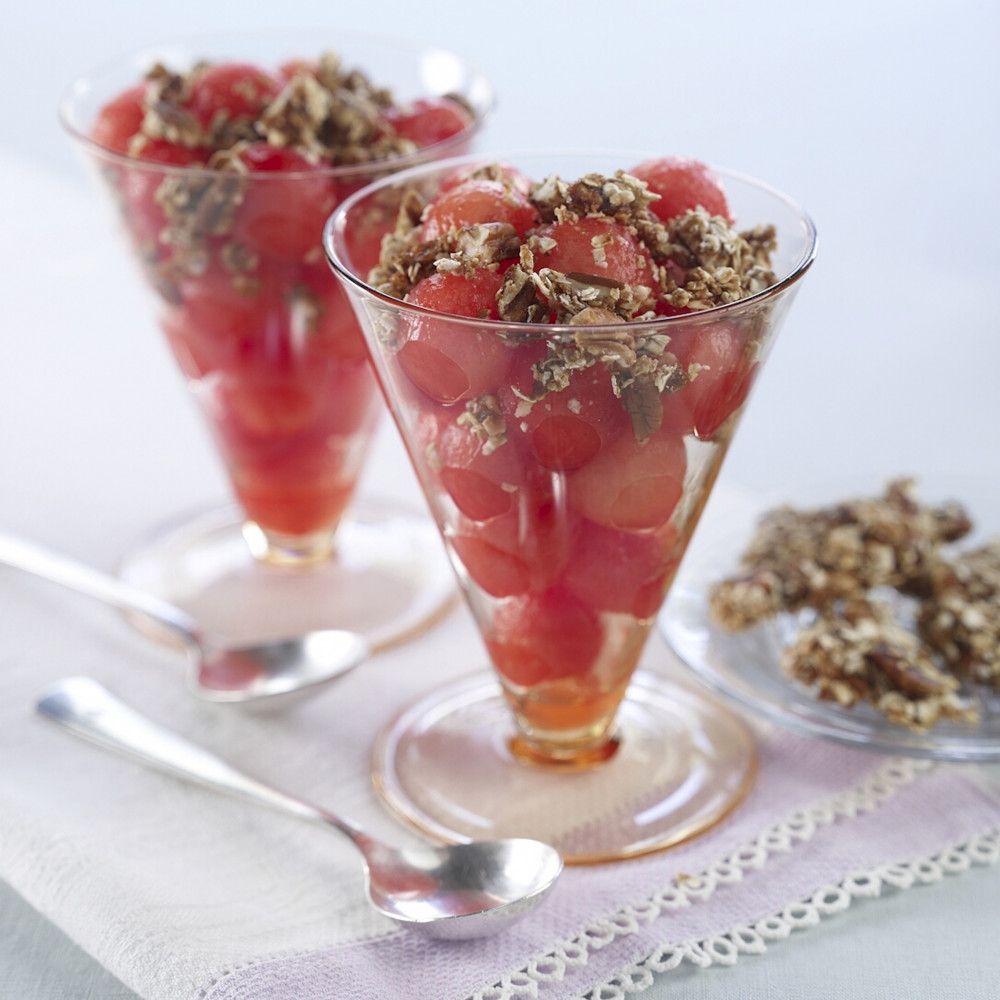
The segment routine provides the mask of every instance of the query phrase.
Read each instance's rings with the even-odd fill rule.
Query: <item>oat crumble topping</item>
[[[152,277],[167,299],[175,300],[177,278],[202,271],[207,261],[206,239],[227,235],[244,194],[239,176],[248,172],[238,154],[251,143],[265,141],[274,148],[293,147],[313,163],[333,166],[380,161],[411,153],[417,148],[414,142],[395,134],[380,114],[393,103],[390,91],[374,86],[361,71],[345,66],[335,53],[324,53],[314,65],[303,65],[255,118],[248,116],[231,117],[224,111],[217,112],[212,121],[203,126],[186,107],[195,80],[209,65],[201,62],[182,74],[157,63],[147,74],[144,117],[138,135],[132,140],[129,155],[139,155],[147,142],[161,140],[180,146],[210,150],[207,168],[215,176],[179,174],[166,177],[155,197],[166,213],[168,226],[159,239],[179,251]],[[261,93],[250,79],[241,85],[250,101]],[[246,286],[249,266],[241,266],[234,274]],[[156,265],[156,247],[147,248],[151,265]]]
[[[554,174],[533,186],[530,193],[531,200],[538,208],[543,221],[574,221],[582,217],[605,217],[626,225],[649,219],[649,206],[659,197],[649,192],[645,183],[620,170],[611,178],[593,172],[574,182],[567,182]]]
[[[161,139],[191,147],[200,146],[216,151],[232,148],[236,142],[265,139],[273,147],[295,146],[316,162],[338,165],[385,159],[409,153],[416,148],[412,141],[392,134],[377,117],[392,102],[388,91],[374,87],[360,71],[344,67],[336,54],[325,53],[315,69],[300,68],[255,120],[232,121],[220,115],[205,130],[183,106],[193,82],[206,66],[200,63],[186,73],[176,73],[159,64],[146,75],[152,85],[146,98],[147,112],[140,131],[148,138]]]
[[[736,233],[724,219],[696,209],[665,225],[649,209],[658,196],[649,191],[646,184],[622,170],[609,177],[593,172],[571,183],[553,174],[531,187],[529,197],[542,222],[571,222],[584,218],[603,218],[627,227],[646,250],[649,284],[630,285],[596,274],[566,273],[547,267],[536,268],[536,258],[556,247],[553,238],[530,233],[522,244],[512,226],[471,226],[427,242],[421,240],[420,220],[427,203],[417,191],[407,192],[393,233],[384,240],[379,265],[369,274],[369,283],[380,292],[401,300],[422,279],[434,271],[470,275],[482,266],[497,266],[516,257],[517,263],[507,267],[496,302],[499,319],[528,325],[554,322],[581,328],[572,342],[549,341],[550,357],[535,367],[533,392],[524,399],[525,412],[548,393],[566,388],[571,371],[601,362],[609,367],[613,389],[630,416],[636,439],[643,440],[661,428],[663,413],[662,397],[678,390],[698,375],[697,365],[684,370],[667,348],[668,336],[612,335],[587,329],[654,319],[654,291],[678,309],[703,310],[747,297],[776,281],[769,259],[775,245],[775,228],[762,226],[745,234]],[[500,164],[487,164],[470,175],[512,184]],[[592,239],[595,271],[606,266],[607,237]],[[537,336],[527,327],[522,340]],[[501,335],[511,338],[509,328]]]
[[[667,224],[658,221],[648,207],[659,197],[648,191],[646,184],[620,170],[611,178],[593,173],[571,183],[553,175],[531,188],[529,197],[543,221],[573,221],[584,217],[603,218],[628,227],[649,252],[650,282],[657,281],[677,308],[703,309],[738,300],[774,283],[775,277],[768,264],[775,240],[774,227],[759,227],[747,234],[736,233],[724,219],[696,209]],[[526,273],[546,302],[554,305],[557,322],[570,322],[578,314],[597,306],[626,321],[645,318],[653,287],[629,287],[617,282],[602,282],[600,276],[567,274],[544,268],[534,271],[534,255],[553,249],[552,239],[529,236],[524,245],[499,248],[494,263],[517,256],[523,273],[510,277],[511,287],[502,293],[507,314],[500,318],[534,322],[540,314],[526,289]],[[380,261],[370,277],[370,284],[383,293],[402,299],[425,272],[411,266],[430,257],[445,259],[444,269],[460,271],[464,250],[457,234],[429,244],[420,242],[417,210],[426,204],[417,192],[409,192],[394,235],[386,241]],[[499,165],[490,165],[473,175],[500,179],[510,186]],[[592,251],[597,268],[604,264],[605,240],[596,238]],[[684,280],[668,277],[667,260]]]

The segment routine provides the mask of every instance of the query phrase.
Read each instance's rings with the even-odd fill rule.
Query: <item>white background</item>
[[[806,3],[789,0],[738,3],[538,2],[284,2],[280,6],[179,0],[163,7],[136,3],[48,3],[13,5],[4,15],[4,58],[0,62],[1,150],[82,187],[86,179],[55,118],[59,96],[72,77],[121,53],[175,35],[232,28],[316,25],[318,47],[337,44],[337,27],[397,34],[436,42],[474,57],[496,83],[500,104],[480,146],[492,149],[586,145],[689,154],[759,177],[784,190],[810,211],[820,231],[820,251],[751,404],[723,476],[757,490],[780,485],[787,478],[833,480],[849,469],[877,481],[894,472],[966,471],[1000,459],[999,338],[994,301],[1000,155],[998,141],[1000,7],[986,0]],[[198,503],[224,489],[199,428],[190,423],[168,362],[129,387],[110,385],[107,358],[74,374],[94,380],[89,412],[76,414],[73,454],[94,453],[95,438],[113,451],[94,470],[131,493],[139,477],[146,495]],[[37,335],[56,314],[63,323],[57,274],[39,298],[16,309],[21,322],[3,336],[4,365],[19,368],[19,342]],[[31,397],[0,398],[3,433],[15,428],[32,449],[29,408],[62,388],[57,344],[49,372],[32,372]],[[142,442],[163,438],[160,457],[201,463],[204,497],[170,484],[171,462],[141,464]],[[100,316],[82,316],[60,336],[86,342]],[[95,290],[91,307],[116,307],[109,289]],[[137,314],[135,338],[153,336]],[[139,361],[123,343],[121,365]],[[48,493],[36,497],[49,518]]]

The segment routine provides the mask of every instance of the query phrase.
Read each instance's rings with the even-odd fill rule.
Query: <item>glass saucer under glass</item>
[[[454,576],[433,523],[425,515],[400,506],[367,498],[348,510],[336,533],[331,557],[307,566],[270,564],[254,557],[252,537],[248,544],[244,514],[234,503],[185,514],[149,532],[121,561],[118,572],[125,581],[173,603],[190,613],[206,631],[246,642],[326,628],[342,628],[364,633],[375,650],[409,638],[428,628],[453,606],[456,595]]]
[[[554,845],[568,864],[598,863],[642,855],[681,843],[715,825],[739,803],[752,784],[756,768],[753,735],[739,718],[698,694],[643,670],[635,674],[616,718],[618,752],[597,766],[540,766],[519,761],[510,748],[517,732],[499,684],[484,674],[461,679],[413,705],[382,733],[374,750],[376,789],[393,810],[426,834],[448,842],[514,836],[532,837]]]

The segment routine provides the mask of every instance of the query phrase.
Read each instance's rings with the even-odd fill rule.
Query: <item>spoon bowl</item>
[[[216,702],[242,702],[283,695],[326,682],[359,665],[371,655],[371,647],[365,636],[346,630],[317,630],[301,636],[280,637],[248,645],[230,645],[206,636],[190,615],[165,601],[137,589],[113,577],[27,541],[0,532],[0,563],[28,572],[133,613],[137,613],[166,629],[181,641],[189,662],[187,685],[200,698]]]
[[[193,668],[188,673],[189,685],[194,693],[203,699],[218,702],[242,702],[284,695],[327,682],[359,665],[371,655],[371,646],[365,636],[346,630],[319,630],[288,639],[277,639],[246,646],[220,648],[202,641],[194,651],[188,646]]]
[[[563,861],[555,849],[539,841],[515,838],[442,846],[394,847],[381,842],[334,813],[273,788],[241,772],[218,757],[178,736],[123,704],[93,679],[81,677],[64,679],[38,698],[37,711],[79,736],[190,781],[318,823],[341,833],[357,847],[364,860],[368,898],[378,911],[404,927],[438,939],[461,940],[481,937],[500,931],[528,913],[550,892],[562,869]]]
[[[400,924],[438,939],[459,940],[487,936],[527,914],[551,889],[563,866],[555,849],[536,840],[518,838],[434,847],[395,848],[369,843],[366,854],[369,860],[368,894],[374,907]],[[471,872],[478,872],[476,884],[469,883]]]

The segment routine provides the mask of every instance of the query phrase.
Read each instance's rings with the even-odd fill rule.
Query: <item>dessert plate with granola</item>
[[[793,730],[882,751],[953,761],[1000,761],[1000,504],[986,482],[922,479],[891,479],[882,490],[835,491],[756,512],[738,536],[698,546],[682,568],[658,624],[669,646],[706,686],[753,713]]]

